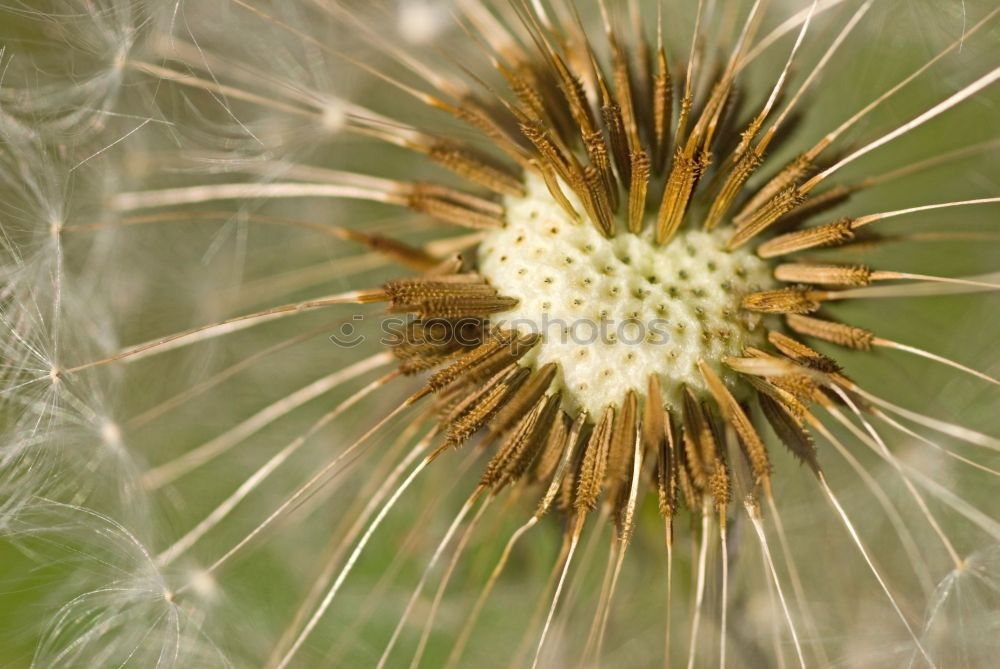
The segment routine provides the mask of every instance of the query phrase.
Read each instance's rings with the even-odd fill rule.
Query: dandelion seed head
[[[995,95],[980,56],[994,28],[972,4],[929,40],[912,29],[940,12],[925,1],[904,29],[892,4],[859,0],[704,2],[257,2],[147,3],[143,0],[52,0],[57,10],[1,9],[26,36],[0,84],[1,390],[0,533],[83,559],[42,596],[12,595],[49,614],[31,631],[38,666],[379,666],[593,666],[960,666],[989,658],[998,565],[980,549],[999,540],[989,495],[996,477],[995,347],[983,293],[965,296],[961,277],[993,266],[992,205],[962,202],[994,195],[983,121]],[[938,53],[941,59],[895,94],[888,90]],[[887,212],[937,202],[935,209],[881,223]],[[924,127],[909,133],[909,120],[944,103]],[[577,331],[533,333],[548,317]],[[38,512],[41,495],[72,503]],[[858,113],[836,140],[815,143]],[[391,326],[406,336],[385,340],[372,333]],[[972,230],[942,243],[958,220]],[[950,280],[955,292],[919,298]],[[877,299],[867,284],[891,280]],[[433,322],[447,337],[427,339]]]

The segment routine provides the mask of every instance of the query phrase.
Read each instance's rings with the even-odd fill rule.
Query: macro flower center
[[[677,407],[682,386],[703,390],[705,383],[696,363],[704,359],[726,380],[733,379],[721,362],[724,356],[740,356],[745,346],[761,345],[764,338],[758,317],[739,308],[742,295],[773,285],[767,264],[745,249],[725,251],[726,232],[684,229],[665,245],[655,245],[649,227],[639,235],[621,232],[609,240],[586,222],[576,222],[550,195],[542,180],[529,175],[525,196],[507,198],[505,226],[490,233],[479,247],[478,270],[501,294],[519,299],[515,307],[494,317],[505,326],[542,334],[542,341],[523,362],[537,366],[554,363],[559,367],[554,388],[561,390],[568,410],[583,409],[596,416],[608,405],[617,405],[630,388],[643,397],[649,375],[658,374],[665,401]]]

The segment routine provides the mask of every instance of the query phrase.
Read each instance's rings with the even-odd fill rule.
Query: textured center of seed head
[[[665,400],[676,407],[684,384],[696,391],[706,389],[697,364],[702,359],[732,384],[736,379],[721,362],[723,357],[741,355],[744,347],[760,345],[764,338],[761,325],[738,305],[744,294],[773,285],[767,265],[747,250],[723,251],[727,231],[684,230],[662,247],[652,243],[649,220],[642,235],[621,233],[607,240],[587,220],[576,224],[551,196],[541,179],[529,177],[526,196],[506,199],[506,226],[490,233],[479,246],[478,271],[502,294],[519,299],[516,307],[493,318],[500,325],[542,334],[542,342],[521,362],[535,367],[555,362],[559,370],[555,383],[568,410],[583,409],[596,416],[608,405],[618,405],[630,388],[644,398],[650,374],[658,374]]]

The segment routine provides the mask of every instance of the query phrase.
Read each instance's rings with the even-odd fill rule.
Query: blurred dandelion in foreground
[[[996,408],[996,186],[996,8],[846,0],[790,3],[484,0],[375,2],[219,0],[205,3],[66,0],[6,7],[0,102],[4,357],[0,521],[4,533],[6,660],[17,666],[854,666],[987,667],[1000,649]],[[907,51],[908,19],[939,24]]]

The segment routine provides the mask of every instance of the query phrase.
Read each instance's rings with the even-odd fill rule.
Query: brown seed
[[[615,98],[621,109],[627,137],[629,138],[629,148],[633,151],[639,149],[639,139],[636,113],[632,96],[632,75],[630,65],[629,56],[621,45],[621,41],[612,35],[608,37],[611,49],[612,65],[612,76],[615,93]]]
[[[549,389],[558,367],[553,363],[549,363],[540,368],[537,372],[533,373],[527,383],[513,393],[506,404],[493,418],[489,427],[489,439],[494,439],[521,419],[525,413],[535,406],[544,393]]]
[[[615,223],[608,196],[608,192],[605,186],[599,169],[593,165],[588,165],[584,171],[585,186],[589,205],[588,209],[593,223],[602,234],[607,237],[613,236],[615,232]]]
[[[595,169],[600,177],[599,183],[604,196],[607,201],[609,208],[612,212],[617,212],[619,206],[618,185],[612,168],[607,146],[604,139],[604,134],[600,130],[596,130],[584,136],[584,145],[591,162],[591,166]]]
[[[427,193],[416,187],[406,203],[411,209],[431,216],[445,222],[474,229],[493,229],[503,226],[503,220],[499,216],[481,212]]]
[[[740,193],[746,181],[761,164],[763,157],[755,148],[751,148],[742,154],[731,169],[722,186],[714,198],[704,223],[706,229],[712,230],[731,207],[732,203]]]
[[[514,71],[497,62],[497,69],[505,78],[511,90],[521,104],[520,110],[530,119],[536,121],[541,121],[547,117],[547,110],[540,92],[538,81],[530,67],[526,66],[520,66]]]
[[[857,184],[853,186],[838,184],[820,193],[808,197],[799,205],[791,210],[785,217],[785,221],[803,221],[810,217],[834,207],[847,201],[851,195],[861,189]]]
[[[826,293],[800,288],[784,288],[780,289],[752,293],[744,297],[741,304],[743,308],[753,312],[782,314],[791,313],[808,313],[820,309],[822,296]]]
[[[658,453],[656,474],[657,478],[658,502],[658,507],[661,514],[668,519],[668,523],[677,510],[677,501],[679,486],[679,476],[681,472],[679,455],[674,435],[673,418],[669,412],[664,412],[663,435]]]
[[[495,289],[476,275],[447,275],[394,280],[385,284],[384,289],[390,300],[390,312],[412,312],[425,319],[455,319],[488,315],[508,310],[518,303],[514,298],[499,296]]]
[[[752,217],[773,198],[782,191],[799,182],[812,168],[812,162],[807,155],[800,155],[785,167],[751,198],[733,220],[740,227],[748,224]]]
[[[542,451],[537,460],[532,476],[533,480],[546,485],[555,474],[564,456],[568,443],[569,432],[568,419],[565,413],[560,413],[553,425]]]
[[[549,132],[541,121],[520,123],[521,132],[532,144],[545,164],[554,170],[558,176],[571,186],[583,181],[582,169],[572,154],[565,153],[553,140]]]
[[[756,253],[762,258],[770,258],[813,248],[822,248],[836,246],[849,242],[855,238],[855,234],[851,226],[851,219],[843,218],[832,223],[780,235],[758,246]]]
[[[595,508],[603,486],[615,412],[613,407],[608,406],[594,429],[585,447],[579,473],[574,504],[574,508],[579,512],[584,512]]]
[[[450,142],[443,141],[433,144],[429,149],[429,156],[444,167],[477,184],[499,193],[515,196],[524,196],[525,189],[520,176],[486,157],[466,148],[457,146]]]
[[[774,384],[775,378],[768,379],[752,376],[743,377],[758,393],[767,395],[779,403],[797,420],[801,420],[807,412],[807,405],[796,395]],[[789,377],[779,377],[779,381]],[[804,399],[809,402],[809,397]]]
[[[524,449],[530,438],[546,404],[546,400],[540,400],[532,409],[523,416],[514,429],[501,443],[496,452],[487,465],[481,477],[480,483],[485,486],[494,486],[496,490],[503,486],[502,482],[505,472],[520,451]]]
[[[792,409],[767,394],[759,393],[757,397],[763,413],[776,434],[797,459],[808,465],[815,473],[820,471],[815,446],[811,436],[805,429],[800,419],[796,417]]]
[[[727,243],[727,248],[731,250],[738,248],[771,226],[802,202],[804,195],[795,183],[778,192],[759,209],[747,218],[746,222],[740,226]]]
[[[840,365],[832,359],[818,352],[795,339],[776,331],[768,331],[768,341],[786,356],[807,367],[829,374],[835,374],[841,371]]]
[[[702,375],[725,420],[734,428],[745,450],[745,454],[758,484],[769,494],[771,465],[766,447],[743,410],[718,376],[704,361],[699,361],[698,365]]]
[[[691,512],[699,512],[702,508],[702,493],[694,485],[690,476],[690,469],[687,462],[686,449],[679,447],[676,451],[678,455],[676,460],[678,464],[676,476],[679,490],[686,506]]]
[[[657,72],[653,81],[652,101],[653,107],[653,167],[658,174],[663,171],[669,151],[670,128],[673,100],[673,92],[671,79],[665,51],[662,46],[657,49]]]
[[[479,102],[467,96],[456,106],[441,102],[434,105],[458,119],[478,129],[491,139],[497,147],[523,167],[528,167],[527,159],[523,150],[519,144],[513,140],[501,126]]]
[[[484,344],[465,353],[449,366],[431,375],[424,387],[417,395],[418,398],[434,392],[438,392],[456,383],[468,384],[483,380],[510,364],[515,362],[528,352],[538,341],[538,335],[520,336],[511,331],[501,331],[497,333],[492,333]]]
[[[798,333],[819,338],[846,347],[866,351],[871,349],[875,338],[873,333],[864,329],[831,321],[791,314],[785,317],[789,327]]]
[[[722,459],[717,458],[714,463],[712,473],[709,479],[708,490],[711,494],[713,498],[714,507],[722,525],[724,526],[728,506],[731,496],[729,475],[725,463]]]
[[[510,457],[504,466],[496,485],[498,487],[509,485],[519,480],[541,454],[548,441],[550,433],[561,420],[561,395],[557,393],[546,398],[528,431],[523,433],[513,449]]]
[[[440,259],[432,255],[422,248],[415,247],[395,239],[382,235],[365,233],[355,230],[344,229],[343,234],[344,238],[364,244],[373,250],[384,254],[405,265],[421,271],[426,271],[431,269],[440,262]]]
[[[700,490],[704,490],[708,481],[708,468],[703,458],[702,436],[709,429],[702,412],[701,406],[690,390],[686,387],[683,392],[683,411],[682,416],[683,426],[682,437],[685,454],[685,462],[693,485]]]
[[[865,265],[844,265],[793,263],[786,263],[777,266],[773,272],[776,279],[790,283],[801,283],[843,286],[865,286],[871,284],[872,270]]]
[[[529,376],[530,370],[523,368],[517,368],[497,382],[488,383],[480,390],[473,393],[467,406],[457,415],[449,417],[446,442],[451,446],[460,446],[486,424],[508,401]]]
[[[394,356],[401,361],[399,370],[404,374],[413,374],[440,365],[485,342],[484,321],[469,318],[456,321],[445,319],[437,319],[431,322],[418,320],[407,323],[405,331],[399,334],[398,340],[390,343]]]
[[[647,191],[650,174],[650,164],[646,151],[640,150],[633,153],[631,159],[631,180],[629,190],[628,217],[628,228],[630,232],[637,234],[641,231],[644,221]]]
[[[695,155],[684,150],[678,149],[668,178],[656,223],[656,240],[658,244],[665,244],[671,239],[679,228],[687,209],[694,188],[704,170],[708,164],[708,156],[704,154]]]
[[[637,428],[637,397],[634,391],[629,390],[615,418],[609,450],[607,470],[605,478],[607,488],[613,493],[617,492],[618,488],[630,479]]]
[[[615,164],[619,174],[624,183],[628,183],[632,179],[628,142],[620,105],[609,99],[604,102],[601,112],[608,132],[612,155],[614,156]]]
[[[542,177],[550,194],[553,198],[567,214],[574,223],[578,223],[581,217],[580,213],[575,209],[563,191],[560,185],[556,174],[547,163],[541,162],[537,160],[533,162],[533,167],[538,170]]]
[[[665,438],[665,424],[667,417],[662,398],[661,384],[657,374],[650,374],[647,383],[647,391],[642,414],[642,435],[643,447],[648,457],[657,457],[661,444]]]
[[[809,376],[803,374],[798,375],[791,375],[779,377],[773,377],[768,381],[778,389],[798,401],[803,408],[806,404],[816,400],[821,393],[820,389],[815,380]]]

